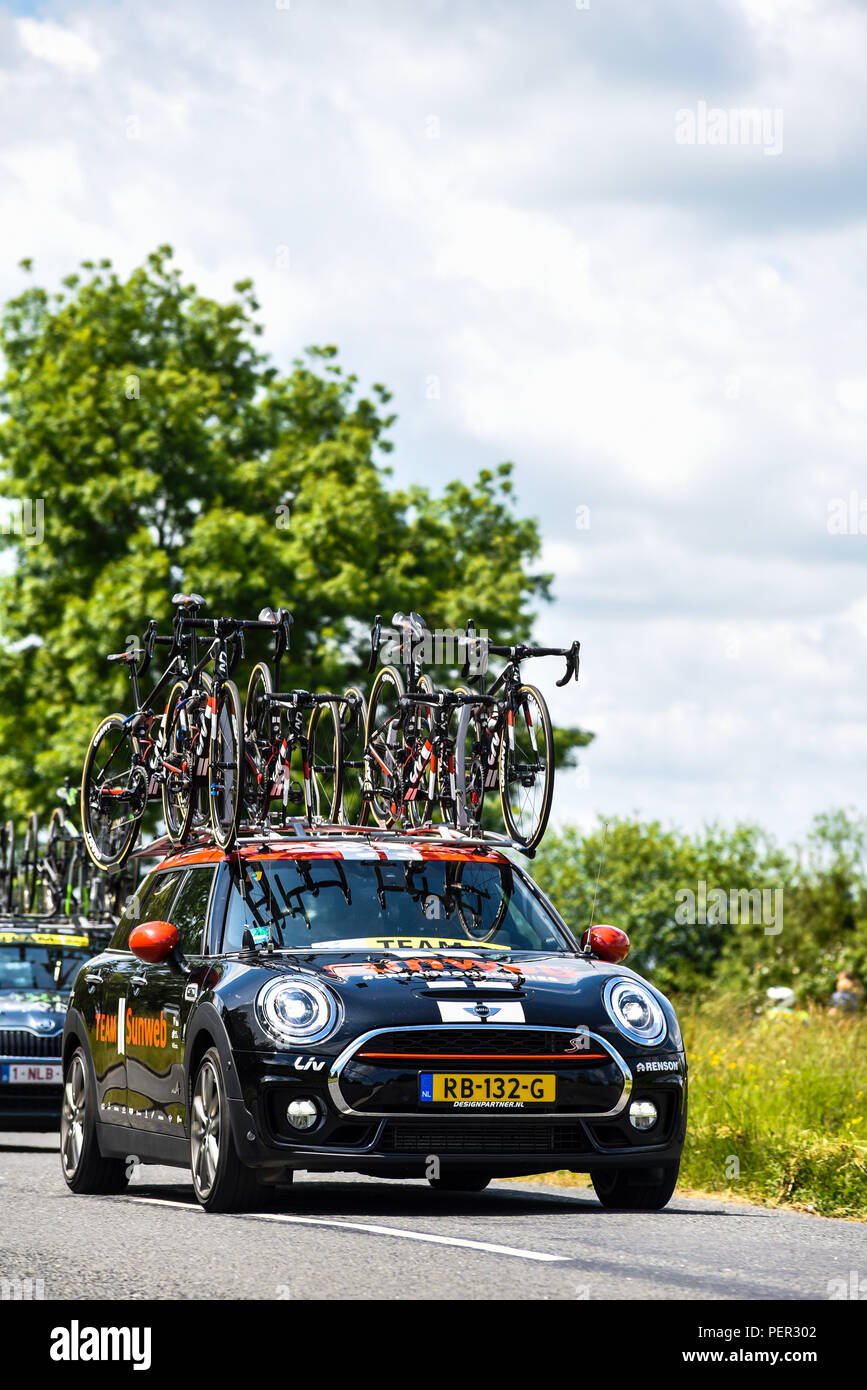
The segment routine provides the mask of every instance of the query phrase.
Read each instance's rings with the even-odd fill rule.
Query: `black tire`
[[[124,715],[115,713],[102,720],[93,734],[86,755],[82,776],[80,806],[82,831],[87,852],[95,865],[105,871],[117,869],[125,862],[136,842],[147,803],[147,777],[139,761],[140,754],[138,742],[130,732]]]
[[[344,770],[339,818],[342,824],[360,825],[363,802],[365,702],[361,691],[355,687],[349,687],[344,693],[338,709],[342,736]]]
[[[52,812],[49,822],[43,872],[43,889],[44,909],[51,915],[66,913],[68,908],[74,860],[74,838],[70,830],[64,807],[56,807]]]
[[[508,725],[504,728],[500,751],[499,770],[501,804],[504,821],[508,835],[529,849],[535,848],[542,839],[549,819],[553,795],[554,777],[553,733],[550,715],[544,697],[535,686],[521,684],[519,691],[519,705],[513,728],[514,746]]]
[[[83,1194],[116,1193],[124,1191],[127,1185],[127,1164],[123,1159],[103,1157],[99,1150],[96,1132],[96,1094],[88,1058],[83,1048],[78,1046],[64,1066],[63,1090],[60,1126],[60,1154],[63,1177],[72,1191]]]
[[[216,843],[224,850],[234,841],[242,802],[242,783],[244,772],[244,730],[240,696],[234,681],[224,681],[217,699],[216,718],[212,719],[208,758],[208,792],[210,819]]]
[[[494,940],[507,915],[510,899],[503,890],[497,902],[490,890],[490,865],[469,860],[454,864],[453,894],[455,901],[457,918],[466,937],[484,943]]]
[[[27,914],[35,911],[36,903],[39,860],[38,831],[38,817],[33,811],[28,818],[23,855],[20,863],[19,882],[19,908],[22,913]]]
[[[318,705],[312,710],[308,730],[308,753],[310,777],[309,798],[309,814],[312,820],[322,823],[332,824],[338,821],[344,776],[342,728],[337,700]]]
[[[489,713],[484,706],[463,705],[459,707],[455,737],[455,771],[457,787],[457,825],[472,832],[478,830],[481,826],[488,773],[484,760],[484,750],[489,744],[480,723]],[[458,687],[461,692],[466,688]]]
[[[590,1177],[598,1199],[607,1208],[634,1211],[656,1211],[665,1207],[673,1195],[678,1180],[679,1162],[636,1168],[591,1170]]]
[[[202,742],[204,726],[195,707],[195,697],[188,702],[191,686],[183,680],[176,683],[172,689],[165,714],[164,731],[164,779],[162,787],[163,814],[169,836],[173,844],[180,845],[187,839],[197,801],[196,790],[196,771],[199,755],[194,745]]]
[[[257,1204],[261,1191],[253,1171],[241,1162],[237,1154],[232,1133],[221,1061],[217,1048],[211,1047],[201,1058],[190,1090],[190,1165],[195,1195],[200,1204],[209,1212],[226,1212],[246,1210]]]
[[[398,701],[405,692],[403,679],[398,669],[392,666],[384,666],[379,671],[373,685],[368,703],[365,724],[365,758],[368,795],[363,805],[361,824],[368,824],[371,816],[382,829],[393,825],[400,819],[402,807],[402,765],[404,754],[403,740],[398,713]]]
[[[254,825],[261,824],[270,808],[274,773],[275,751],[272,733],[276,723],[279,728],[279,711],[270,710],[260,697],[272,693],[273,686],[269,668],[263,663],[256,663],[249,679],[244,709],[244,748],[245,766],[242,781],[243,814]]]
[[[14,911],[15,905],[16,877],[15,850],[15,833],[14,822],[10,820],[5,825],[3,829],[2,897],[2,910],[9,915]]]
[[[416,794],[405,801],[404,808],[411,826],[416,828],[433,821],[434,812],[439,806],[440,779],[438,769],[432,774],[431,762],[427,762],[423,769]],[[403,727],[404,756],[407,761],[407,773],[403,785],[405,795],[408,787],[411,760],[418,756],[423,741],[431,735],[431,707],[418,706],[409,711]],[[425,672],[418,678],[418,692],[434,695],[436,689],[430,677]]]
[[[491,1176],[486,1174],[477,1174],[471,1171],[444,1174],[437,1178],[428,1178],[431,1187],[439,1191],[457,1193],[461,1192],[470,1193],[480,1192],[488,1186],[491,1180]]]

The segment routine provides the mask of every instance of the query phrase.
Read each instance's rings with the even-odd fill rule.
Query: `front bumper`
[[[16,1083],[0,1082],[0,1131],[50,1131],[59,1129],[62,1094],[62,1083]],[[9,1065],[23,1065],[33,1059],[0,1057],[0,1069]],[[59,1066],[62,1059],[59,1057],[40,1059]]]
[[[285,1170],[350,1171],[385,1177],[428,1176],[430,1159],[436,1155],[443,1171],[460,1168],[502,1176],[521,1176],[560,1169],[586,1173],[593,1169],[654,1166],[678,1162],[685,1137],[687,1092],[686,1063],[682,1053],[660,1053],[661,1069],[637,1072],[626,1058],[621,1102],[612,1106],[607,1074],[603,1076],[596,1113],[575,1113],[551,1107],[521,1114],[488,1111],[436,1113],[422,1108],[364,1115],[336,1104],[332,1058],[318,1072],[309,1065],[309,1057],[235,1052],[242,1098],[230,1100],[230,1113],[238,1156],[249,1166],[271,1171],[275,1181]],[[290,1099],[313,1097],[322,1107],[323,1120],[310,1132],[293,1131],[285,1115]],[[651,1131],[639,1132],[628,1122],[628,1100],[653,1099],[660,1113]]]

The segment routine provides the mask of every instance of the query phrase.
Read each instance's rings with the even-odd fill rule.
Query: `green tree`
[[[706,989],[737,929],[722,921],[681,920],[688,914],[678,911],[684,889],[698,897],[700,883],[729,892],[733,889],[778,886],[785,880],[790,863],[755,825],[739,825],[730,830],[711,825],[692,836],[675,829],[664,830],[660,823],[614,818],[584,834],[573,827],[546,838],[539,852],[535,876],[579,936],[592,918],[597,923],[608,922],[626,931],[633,946],[627,964],[649,975],[664,992]],[[751,942],[768,941],[760,924],[742,928],[742,934],[751,933]]]
[[[288,606],[296,616],[288,681],[334,689],[363,675],[368,627],[374,613],[414,607],[432,627],[462,627],[467,615],[497,635],[529,636],[534,604],[548,597],[550,577],[535,569],[541,547],[536,522],[517,515],[509,462],[481,473],[474,483],[447,482],[442,490],[394,488],[383,458],[390,450],[389,392],[377,383],[365,394],[339,363],[335,347],[312,348],[283,375],[261,350],[254,287],[241,280],[226,304],[200,295],[173,263],[171,248],[162,246],[125,280],[105,261],[85,263],[55,294],[33,285],[7,304],[0,318],[0,342],[7,369],[0,385],[0,487],[7,497],[44,505],[44,539],[14,532],[3,537],[14,563],[0,585],[0,779],[15,812],[47,808],[64,773],[77,774],[91,730],[104,711],[129,707],[125,677],[104,661],[152,616],[167,625],[173,589],[195,589],[207,596],[209,612],[255,613],[266,602]]]

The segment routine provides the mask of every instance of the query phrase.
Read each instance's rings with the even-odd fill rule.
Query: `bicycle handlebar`
[[[573,676],[578,681],[580,642],[575,640],[568,649],[561,648],[539,647],[520,644],[513,646],[488,645],[488,651],[493,654],[503,656],[513,663],[518,664],[526,659],[550,656],[562,656],[566,658],[567,665],[565,675],[555,683],[559,686],[565,686]]]

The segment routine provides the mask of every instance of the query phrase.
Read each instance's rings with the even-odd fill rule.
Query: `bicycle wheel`
[[[433,820],[435,811],[440,805],[439,767],[436,759],[431,755],[430,750],[424,751],[425,743],[430,741],[432,716],[431,707],[417,706],[407,712],[403,724],[406,775],[403,780],[404,806],[412,828],[417,828]],[[425,672],[418,679],[418,689],[420,693],[435,694],[435,688],[429,676]],[[411,773],[418,759],[421,770],[417,787],[413,788]]]
[[[365,702],[361,691],[354,687],[350,687],[345,691],[338,708],[342,739],[343,757],[343,783],[338,817],[342,824],[357,825],[361,823],[360,817],[363,803]]]
[[[368,703],[365,724],[365,751],[366,779],[365,796],[359,824],[368,824],[371,814],[378,825],[384,828],[392,825],[400,816],[403,797],[402,787],[403,743],[398,701],[404,695],[404,682],[398,669],[391,666],[383,666],[377,674]]]
[[[223,683],[218,696],[210,696],[211,720],[208,763],[208,786],[210,818],[216,842],[223,849],[228,848],[235,836],[241,803],[241,787],[244,763],[243,750],[244,743],[243,722],[240,697],[237,687],[232,680]]]
[[[506,892],[501,868],[499,885],[493,884],[494,874],[491,865],[470,862],[455,864],[452,891],[456,906],[457,917],[466,936],[482,942],[488,942],[496,935],[505,918],[511,895]]]
[[[309,798],[308,807],[311,818],[322,823],[334,823],[338,820],[344,774],[342,730],[337,700],[318,705],[312,710],[308,730]]]
[[[191,693],[189,682],[182,680],[175,684],[170,695],[165,715],[163,759],[164,763],[164,778],[162,788],[163,813],[169,837],[175,845],[182,844],[188,835],[197,798],[195,794],[197,766],[205,746],[204,696]]]
[[[147,776],[141,764],[139,746],[123,715],[115,713],[103,720],[93,734],[86,755],[82,777],[80,807],[82,832],[87,852],[95,865],[105,871],[118,868],[125,862],[137,839],[147,802]]]
[[[44,909],[51,915],[68,912],[71,887],[71,874],[74,852],[73,838],[63,807],[57,807],[52,812],[49,822],[43,873],[43,889]]]
[[[2,834],[3,841],[2,886],[2,911],[9,913],[14,912],[15,904],[15,837],[14,822],[10,820],[5,824]]]
[[[485,764],[485,750],[489,743],[483,721],[488,717],[485,706],[464,705],[459,707],[455,740],[456,825],[476,832],[481,825],[488,770]],[[466,687],[457,687],[458,693],[464,693]],[[496,780],[496,769],[493,769],[493,780]]]
[[[542,694],[533,686],[521,685],[518,692],[518,708],[514,715],[509,711],[508,725],[501,743],[499,764],[501,805],[506,828],[510,836],[528,848],[534,848],[541,840],[549,818],[553,794],[554,771],[552,726],[547,706]]]
[[[270,807],[274,763],[276,754],[272,732],[275,727],[279,729],[280,712],[270,709],[262,697],[270,694],[273,688],[270,672],[265,663],[257,663],[250,676],[244,708],[244,774],[241,780],[241,788],[244,816],[253,824],[261,824]]]
[[[33,811],[28,818],[23,854],[20,866],[19,883],[19,907],[24,914],[35,911],[39,857],[38,836],[38,817]]]

